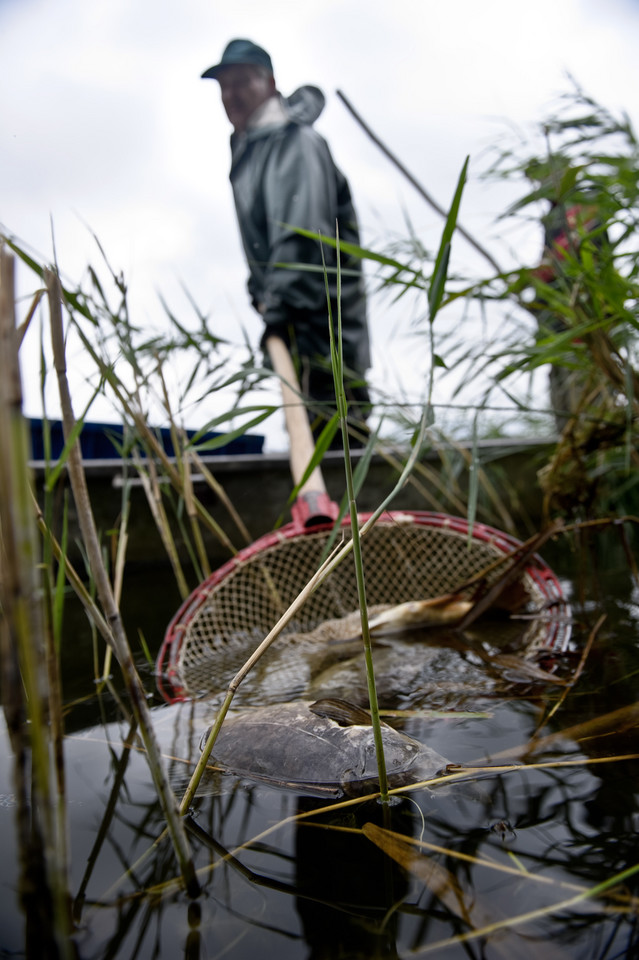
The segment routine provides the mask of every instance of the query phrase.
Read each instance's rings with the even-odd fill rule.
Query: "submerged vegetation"
[[[14,760],[14,791],[27,957],[72,957],[99,910],[122,914],[104,955],[115,956],[139,910],[136,951],[154,914],[160,931],[164,909],[176,921],[188,960],[206,955],[209,932],[221,956],[235,938],[252,943],[247,929],[217,936],[203,922],[207,884],[229,909],[238,883],[266,890],[260,931],[277,932],[277,896],[293,894],[306,937],[346,915],[342,956],[391,955],[401,920],[404,946],[420,955],[447,949],[491,951],[495,935],[512,930],[512,956],[535,951],[519,928],[540,939],[556,933],[567,947],[597,923],[617,952],[602,947],[593,957],[621,956],[639,907],[634,890],[639,869],[627,823],[635,814],[636,751],[623,735],[637,726],[636,647],[630,641],[614,683],[621,692],[617,711],[601,694],[602,716],[588,716],[583,697],[596,698],[599,675],[582,678],[606,628],[592,613],[590,554],[597,556],[597,537],[614,536],[623,549],[627,591],[639,591],[639,577],[633,556],[639,483],[639,351],[637,213],[639,209],[639,148],[631,126],[575,90],[535,140],[496,150],[486,175],[521,184],[521,197],[501,216],[505,229],[578,208],[588,213],[561,242],[552,234],[543,262],[501,268],[489,253],[490,275],[450,275],[449,262],[467,170],[463,169],[437,254],[430,259],[414,236],[392,256],[360,248],[349,251],[376,264],[378,286],[400,299],[417,292],[425,307],[413,330],[430,344],[431,372],[418,413],[380,397],[380,414],[396,427],[395,443],[372,436],[353,472],[348,454],[348,412],[340,387],[339,336],[333,346],[339,413],[318,442],[308,472],[320,463],[339,419],[345,436],[347,493],[340,508],[357,528],[358,499],[375,452],[396,469],[396,480],[378,513],[405,487],[420,507],[458,514],[517,532],[532,522],[517,509],[517,480],[483,462],[479,440],[495,431],[494,409],[506,401],[510,412],[498,429],[509,435],[508,416],[534,433],[554,419],[560,430],[539,470],[539,529],[523,548],[526,559],[543,545],[570,552],[576,609],[572,646],[538,651],[530,663],[505,641],[475,633],[471,617],[429,644],[452,649],[470,673],[439,686],[436,711],[426,690],[406,707],[381,704],[381,715],[395,723],[413,723],[422,736],[465,722],[466,743],[457,760],[427,782],[388,790],[377,736],[380,793],[397,804],[377,807],[374,794],[324,806],[283,801],[267,826],[252,829],[253,794],[237,788],[228,800],[196,792],[213,740],[201,756],[196,747],[210,718],[198,702],[151,712],[151,664],[159,638],[130,640],[119,609],[127,591],[127,556],[133,483],[141,484],[181,600],[212,572],[208,544],[214,539],[229,558],[254,538],[206,454],[276,414],[278,404],[256,400],[269,373],[248,346],[234,347],[213,336],[195,303],[193,327],[166,308],[168,332],[151,336],[130,318],[126,284],[109,269],[109,287],[91,267],[87,286],[73,289],[11,238],[2,239],[0,469],[2,702]],[[93,632],[96,714],[125,725],[108,728],[99,746],[110,795],[79,886],[69,836],[64,724],[72,714],[62,674],[69,587],[78,597]],[[32,487],[18,373],[20,344],[40,313],[50,316],[53,352],[40,340],[43,403],[52,369],[59,386],[66,444],[59,461],[48,455],[38,504]],[[106,534],[96,529],[77,442],[97,396],[107,398],[124,425],[122,503]],[[613,818],[617,826],[596,836],[571,820],[581,793],[614,776],[591,771],[605,767],[627,770],[622,814],[589,800],[592,823]],[[453,417],[450,433],[437,399],[440,377],[483,384],[462,443]],[[378,722],[364,562],[357,534],[353,539],[369,701]],[[37,289],[16,325],[11,249],[36,278]],[[468,815],[463,801],[429,803],[472,774],[487,788]],[[92,395],[80,414],[73,409],[66,370],[79,354]],[[209,397],[234,397],[190,439],[181,425]],[[476,894],[485,872],[500,890],[518,878],[506,914]],[[538,405],[533,383],[550,366],[566,407]],[[117,855],[92,903],[86,893],[117,827]],[[516,850],[514,822],[522,831],[547,830],[549,839],[539,853]],[[493,751],[491,740],[518,717],[525,738]],[[351,545],[332,555],[306,588],[309,593],[351,551]],[[73,568],[69,538],[77,515],[85,569]],[[131,770],[155,791],[144,801],[124,786]],[[170,425],[174,456],[169,456],[152,425],[159,420]],[[621,602],[619,620],[637,624],[636,598]],[[360,859],[370,865],[371,886],[361,878]],[[477,313],[492,317],[478,337]],[[281,848],[269,846],[278,830],[287,837]],[[602,649],[611,650],[616,636],[612,627]],[[64,489],[66,472],[71,480],[73,507]],[[217,729],[237,689],[232,684]],[[113,679],[112,656],[123,677]],[[276,624],[263,649],[277,639]],[[214,878],[224,871],[222,893]],[[523,560],[515,550],[512,571]]]

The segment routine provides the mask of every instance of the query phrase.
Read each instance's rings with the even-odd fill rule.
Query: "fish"
[[[224,781],[229,778],[251,783],[261,783],[307,796],[335,798],[360,795],[379,788],[379,780],[375,744],[370,712],[338,697],[315,700],[298,700],[243,710],[225,720],[214,745],[203,789],[205,793],[224,792]],[[385,761],[389,785],[397,786],[435,779],[451,762],[432,748],[382,722],[381,729]],[[202,737],[200,748],[204,746],[211,728]]]
[[[374,636],[427,626],[452,626],[461,622],[465,615],[472,609],[473,603],[456,594],[448,594],[440,597],[419,601],[409,601],[391,607],[375,615],[369,622],[369,632]]]

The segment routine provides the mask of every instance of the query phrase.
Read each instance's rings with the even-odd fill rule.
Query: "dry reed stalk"
[[[413,474],[407,479],[407,483],[422,497],[428,508],[438,512],[444,512],[452,506],[462,516],[465,511],[465,504],[462,498],[456,479],[448,475],[444,478],[438,474],[436,470],[421,461],[415,464]],[[381,447],[375,451],[399,474],[404,469],[400,458],[388,450]],[[443,499],[440,499],[433,489],[439,493]],[[421,482],[422,477],[425,482]]]
[[[18,349],[19,349],[28,330],[32,319],[43,296],[45,291],[41,289],[37,291],[34,296],[28,312],[24,320],[16,330]]]
[[[78,597],[88,617],[108,644],[110,637],[110,631],[107,623],[85,586],[80,576],[68,559],[64,555],[62,547],[55,537],[45,520],[32,492],[33,508],[35,512],[38,527],[42,536],[49,541],[55,559],[60,563],[64,562],[65,568],[65,577]]]
[[[167,824],[186,889],[190,896],[196,896],[200,891],[187,838],[168,779],[161,751],[153,727],[144,689],[134,662],[122,621],[104,565],[84,473],[80,446],[77,440],[70,449],[67,466],[82,536],[101,605],[111,633],[110,643],[121,668],[127,690],[146,750],[150,769]],[[53,271],[45,270],[44,277],[49,299],[53,353],[58,382],[65,440],[71,435],[75,425],[75,420],[67,378],[61,303],[62,293],[59,279]]]
[[[26,957],[69,958],[73,956],[68,878],[66,817],[63,795],[59,792],[64,782],[62,765],[60,691],[57,670],[50,662],[56,651],[46,649],[42,586],[39,572],[37,538],[30,493],[28,428],[22,413],[22,394],[18,355],[19,338],[14,315],[14,261],[0,243],[0,449],[0,529],[2,533],[2,551],[0,652],[2,660],[2,698],[14,756],[14,777],[19,855],[21,860],[20,892],[26,921]],[[58,744],[52,734],[50,719],[52,709],[57,718]]]
[[[180,472],[172,462],[164,447],[146,421],[140,409],[139,399],[129,393],[121,382],[117,380],[112,370],[97,353],[80,326],[76,324],[76,329],[86,350],[96,364],[100,374],[109,385],[121,407],[124,418],[128,417],[141,440],[150,452],[151,457],[161,465],[164,474],[178,494],[183,496],[183,487]],[[233,555],[237,552],[229,538],[199,500],[195,499],[194,505],[199,517],[205,525]]]
[[[123,509],[121,515],[115,550],[115,555],[113,559],[114,579],[113,588],[115,604],[120,607],[126,558],[126,551],[128,543],[128,521],[130,510],[130,501],[125,487]],[[113,651],[111,646],[107,643],[102,673],[98,679],[104,683],[110,675]]]
[[[182,455],[182,465],[183,493],[186,511],[190,522],[191,531],[203,580],[208,577],[211,571],[198,519],[193,488],[191,464],[192,464],[192,456],[189,451],[183,450]]]
[[[179,496],[184,496],[184,483],[180,470],[172,462],[165,450],[141,415],[133,409],[116,387],[116,392],[126,414],[131,417],[133,423],[139,435],[150,450],[152,458],[156,459],[161,466],[166,477]],[[227,535],[198,499],[193,497],[193,506],[197,515],[209,530],[230,553],[234,555],[238,552]],[[158,484],[155,488],[159,498],[160,488]]]
[[[207,467],[198,453],[194,450],[193,458],[198,470],[204,477],[207,483],[219,499],[226,509],[241,535],[245,543],[248,545],[252,542],[252,538],[246,526],[223,487]]]
[[[164,506],[155,462],[150,459],[146,464],[138,454],[134,452],[134,461],[147,501],[151,513],[173,571],[181,598],[186,599],[190,592],[186,578],[181,564],[169,521]]]
[[[466,629],[483,613],[490,608],[507,587],[511,583],[520,575],[532,557],[541,547],[547,541],[563,531],[563,524],[562,520],[557,520],[544,530],[530,538],[510,553],[505,555],[499,562],[508,564],[501,576],[485,592],[480,595],[466,615],[462,618],[457,627],[460,633]]]
[[[439,205],[423,186],[408,170],[372,130],[359,114],[343,92],[338,89],[337,94],[351,114],[369,137],[406,178],[429,205],[445,220],[449,213]],[[459,224],[455,226],[459,233],[492,267],[498,275],[504,271],[486,248],[482,245]]]
[[[173,414],[169,394],[163,374],[162,365],[158,363],[157,370],[162,389],[165,410],[169,419],[171,437],[175,456],[180,468],[183,484],[183,494],[186,511],[190,523],[192,536],[199,565],[200,579],[205,579],[211,572],[199,522],[193,490],[191,467],[192,456],[186,448],[186,435],[184,430],[177,427]]]
[[[112,373],[96,353],[81,329],[76,327],[84,345],[98,366],[101,374],[108,382],[122,408],[124,415],[129,417],[138,435],[149,449],[153,458],[161,465],[165,475],[178,494],[183,496],[183,485],[179,470],[175,466],[164,448],[146,421],[140,410],[135,407],[130,395],[123,392],[122,384],[116,381]],[[199,500],[195,499],[194,505],[198,515],[205,525],[233,555],[237,551],[225,533]]]

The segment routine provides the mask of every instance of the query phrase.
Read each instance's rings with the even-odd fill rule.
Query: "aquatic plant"
[[[456,412],[468,437],[468,409],[472,411],[472,434],[489,435],[516,420],[537,433],[552,411],[560,427],[560,438],[540,475],[547,517],[556,509],[584,518],[609,511],[628,512],[636,501],[639,427],[639,303],[637,227],[639,207],[639,150],[636,135],[627,116],[616,117],[576,86],[561,99],[559,110],[541,123],[529,137],[495,146],[484,178],[519,185],[522,195],[497,218],[500,230],[509,240],[509,262],[512,257],[514,227],[544,224],[552,211],[582,211],[560,247],[551,248],[552,267],[524,262],[504,268],[487,248],[458,224],[457,229],[492,268],[489,276],[459,271],[449,279],[436,324],[427,308],[412,323],[429,344],[431,364],[430,398],[434,379],[457,381],[448,410]],[[413,232],[388,255],[360,248],[349,251],[374,263],[379,287],[399,298],[411,292],[425,296],[436,267]],[[553,408],[540,403],[532,387],[537,371],[551,367],[551,382],[565,385],[553,391]],[[431,206],[443,213],[419,182],[369,129],[342,95],[355,117]],[[403,430],[411,428],[408,408],[396,420]],[[480,393],[467,400],[467,384],[484,384]]]
[[[558,210],[569,226],[559,239],[551,232],[551,245],[540,268],[523,265],[505,277],[489,279],[471,294],[515,301],[538,321],[537,333],[530,343],[507,342],[492,358],[502,365],[494,384],[503,387],[514,374],[550,364],[550,386],[561,436],[554,454],[540,478],[548,509],[559,508],[585,517],[606,510],[616,491],[618,509],[636,483],[637,443],[639,436],[639,303],[637,226],[639,211],[639,145],[628,116],[616,117],[577,87],[563,98],[558,113],[544,121],[537,133],[545,152],[531,152],[528,142],[501,148],[485,176],[523,183],[524,193],[501,217],[502,223],[523,216],[540,216],[550,231]]]

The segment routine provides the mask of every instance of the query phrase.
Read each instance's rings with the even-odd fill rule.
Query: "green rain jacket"
[[[327,142],[311,127],[324,107],[324,97],[319,89],[305,85],[287,99],[274,97],[259,109],[245,133],[231,136],[232,164],[230,176],[243,245],[250,272],[248,288],[253,304],[261,313],[267,327],[262,342],[271,332],[281,335],[297,356],[330,358],[328,318],[324,272],[299,269],[300,264],[322,267],[320,241],[300,236],[291,228],[296,227],[333,237],[338,223],[340,241],[359,244],[359,233],[348,182],[333,161]],[[370,364],[369,341],[361,263],[342,254],[341,304],[344,364],[358,375],[363,375]],[[336,276],[328,274],[333,316],[337,324]],[[324,256],[328,268],[336,266],[336,250],[325,245]]]

